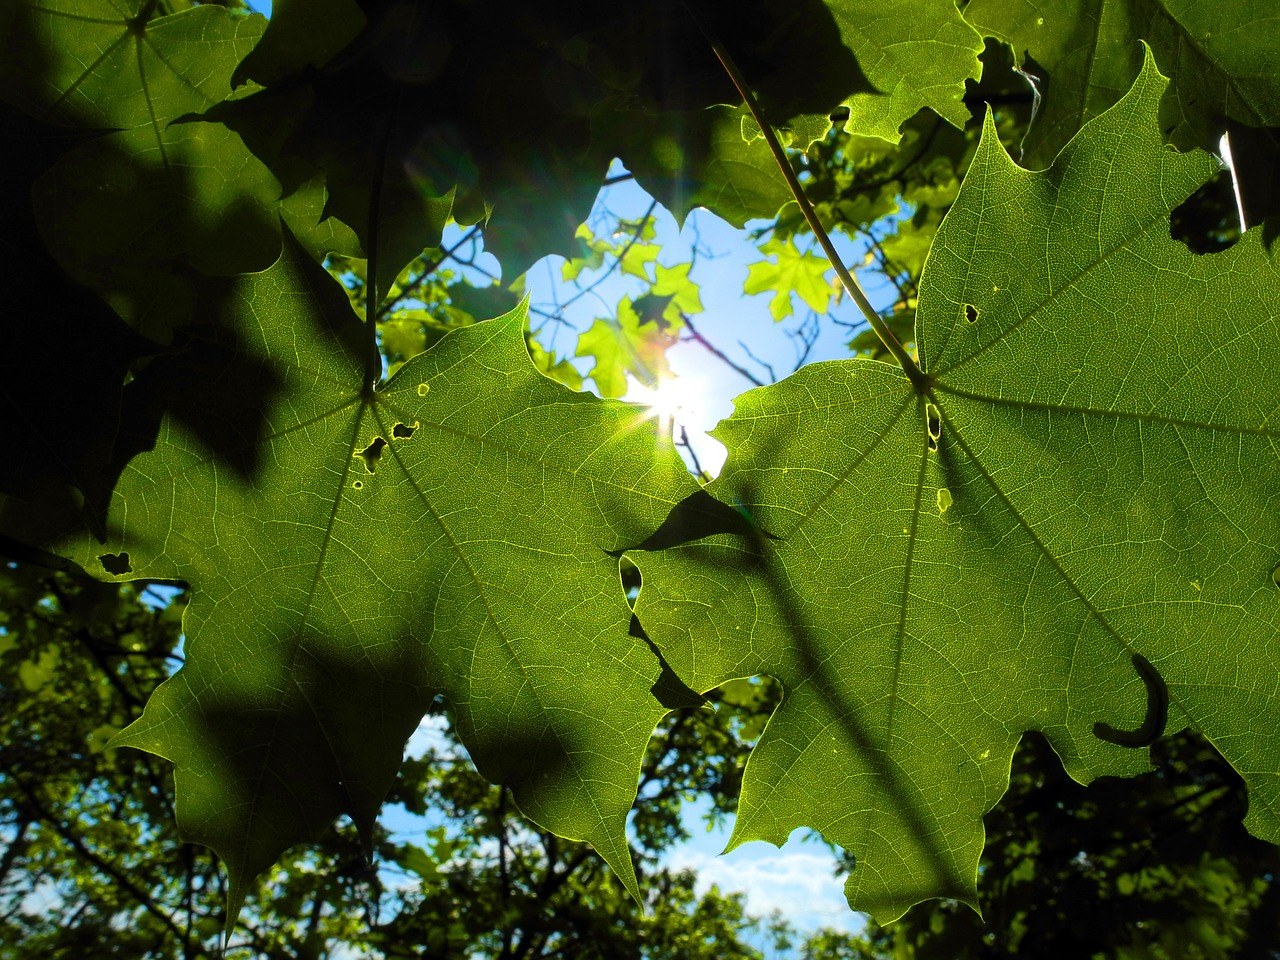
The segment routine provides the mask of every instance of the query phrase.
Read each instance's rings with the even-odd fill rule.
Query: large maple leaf
[[[887,921],[920,899],[947,895],[974,903],[984,815],[1006,789],[1012,752],[1023,731],[1043,730],[1071,774],[1081,780],[1146,768],[1145,746],[1166,727],[1196,726],[1250,783],[1249,828],[1262,837],[1280,839],[1280,672],[1277,668],[1280,538],[1280,381],[1266,371],[1280,353],[1280,270],[1254,232],[1225,252],[1199,257],[1169,237],[1169,212],[1219,167],[1207,154],[1180,155],[1163,147],[1156,111],[1166,83],[1149,59],[1131,91],[1114,108],[1089,123],[1045,172],[1016,167],[999,144],[990,118],[959,197],[939,231],[922,278],[917,334],[925,377],[918,388],[898,368],[857,359],[812,366],[775,386],[748,394],[717,432],[730,451],[723,476],[677,511],[636,557],[644,578],[637,614],[675,672],[698,691],[744,675],[772,674],[787,692],[748,762],[732,845],[756,838],[780,843],[799,825],[816,828],[858,860],[846,887],[851,904]]]
[[[179,825],[185,836],[213,847],[230,868],[233,917],[251,880],[290,845],[309,838],[346,812],[366,834],[401,761],[405,742],[437,694],[447,697],[464,743],[485,776],[510,785],[528,816],[562,836],[588,839],[634,892],[637,887],[623,830],[645,746],[664,710],[650,691],[661,671],[651,649],[629,632],[630,616],[613,551],[647,534],[694,485],[677,454],[639,407],[571,392],[536,372],[523,342],[525,308],[450,335],[377,390],[364,388],[367,338],[340,287],[292,241],[268,271],[228,281],[220,317],[185,355],[157,362],[134,381],[143,394],[152,379],[204,397],[202,426],[166,414],[153,449],[134,457],[123,471],[104,519],[105,543],[86,535],[61,539],[55,546],[96,575],[186,580],[194,591],[184,619],[187,664],[150,699],[143,716],[114,740],[175,761]],[[225,399],[242,390],[259,397],[262,408],[238,419]],[[39,538],[12,515],[8,525],[28,543]]]

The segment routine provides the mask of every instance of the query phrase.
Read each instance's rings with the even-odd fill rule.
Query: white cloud
[[[835,875],[835,860],[825,849],[812,845],[801,846],[793,842],[780,850],[767,843],[757,842],[742,846],[727,854],[715,855],[686,844],[673,851],[666,861],[675,869],[692,868],[698,875],[697,889],[701,894],[715,884],[722,892],[741,892],[745,894],[747,911],[762,916],[776,910],[802,933],[825,927],[847,931],[860,930],[865,922],[863,916],[852,912],[843,896],[843,879]]]

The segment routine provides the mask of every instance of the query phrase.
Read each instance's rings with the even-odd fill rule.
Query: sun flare
[[[676,423],[683,423],[695,418],[703,401],[703,386],[697,378],[672,376],[659,379],[654,387],[631,379],[629,389],[622,399],[644,405],[647,409],[646,418],[656,419],[664,430],[670,432]]]

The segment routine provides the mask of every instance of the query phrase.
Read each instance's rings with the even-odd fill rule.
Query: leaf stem
[[[828,234],[821,224],[794,172],[781,144],[772,128],[766,121],[761,108],[740,70],[722,43],[708,33],[708,40],[716,56],[728,74],[760,129],[808,225],[814,234],[848,294],[858,306],[871,327],[897,361],[912,384],[922,393],[930,388],[931,380],[917,365],[908,352],[879,315],[836,251]]]

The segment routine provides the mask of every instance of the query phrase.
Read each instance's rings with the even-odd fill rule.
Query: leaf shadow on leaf
[[[116,451],[115,464],[119,470],[136,454],[151,448],[166,415],[192,432],[206,448],[208,455],[232,468],[241,478],[251,483],[260,468],[267,422],[275,399],[286,389],[285,373],[276,360],[263,354],[261,344],[249,345],[237,328],[248,297],[245,285],[263,281],[257,278],[213,278],[187,270],[199,289],[197,321],[182,331],[173,347],[141,370],[126,390],[126,437]],[[265,316],[255,318],[260,325],[307,324],[360,365],[367,359],[363,328],[350,309],[345,293],[320,265],[314,262],[285,228],[281,262],[299,270],[298,281],[307,286],[318,300],[314,308],[285,317]]]
[[[113,416],[108,443],[96,451],[90,467],[75,471],[54,452],[25,465],[26,475],[58,477],[62,484],[49,484],[27,501],[15,503],[0,520],[4,532],[26,548],[40,549],[78,527],[85,527],[101,542],[113,533],[103,525],[116,485],[133,457],[155,448],[162,430],[177,428],[190,434],[207,458],[225,465],[250,486],[261,469],[272,408],[287,389],[288,372],[237,329],[255,286],[271,273],[234,278],[210,277],[176,263],[170,268],[190,281],[197,292],[195,317],[164,347],[142,339],[124,327],[110,310],[100,310],[103,327],[93,332],[101,338],[109,317],[134,349],[115,366],[104,366],[112,381],[86,376],[86,384],[75,383],[71,396],[78,407],[75,417],[67,415],[55,392],[52,400],[41,399],[34,409],[44,422],[25,411],[21,422],[55,435],[104,410]],[[282,258],[301,270],[299,281],[313,289],[322,307],[293,315],[258,318],[261,323],[311,324],[358,363],[364,360],[363,329],[350,309],[345,294],[320,265],[311,260],[286,230]],[[21,353],[11,354],[28,368],[38,370],[44,343],[21,341]],[[76,289],[62,273],[53,289],[65,292]],[[35,325],[25,325],[28,339]],[[43,399],[48,390],[33,394]]]
[[[701,707],[709,699],[694,690],[682,681],[664,657],[660,649],[645,632],[639,618],[633,612],[629,627],[629,636],[644,641],[659,662],[661,672],[650,691],[665,708],[672,710]]]
[[[913,795],[883,750],[843,702],[839,692],[848,682],[839,675],[829,655],[824,655],[817,632],[805,618],[784,570],[780,570],[772,556],[771,542],[780,540],[756,523],[747,505],[756,502],[752,488],[744,483],[735,491],[735,500],[744,506],[735,509],[700,490],[676,506],[659,530],[635,550],[653,550],[684,546],[697,550],[697,541],[714,535],[731,535],[743,546],[736,561],[728,561],[741,576],[757,579],[774,601],[793,642],[786,648],[795,661],[794,673],[820,699],[831,717],[835,717],[844,740],[864,759],[893,810],[912,831],[915,841],[927,850],[940,876],[924,880],[919,890],[904,889],[901,896],[922,899],[942,895],[968,901],[972,884],[959,874],[946,848],[931,839],[937,830],[920,799]],[[781,710],[785,707],[787,678],[769,674],[784,687]],[[739,841],[739,828],[735,827],[731,848]],[[716,553],[716,562],[725,565],[724,553]],[[845,888],[851,890],[852,875]]]
[[[534,19],[521,4],[412,4],[372,0],[361,4],[366,27],[322,66],[298,64],[288,77],[249,58],[236,77],[272,81],[263,91],[205,113],[235,129],[283,182],[286,195],[322,174],[329,193],[326,211],[356,231],[367,254],[377,260],[375,283],[380,291],[422,248],[436,245],[446,217],[485,224],[486,245],[512,277],[549,252],[572,255],[575,228],[586,218],[611,161],[617,156],[680,217],[695,204],[727,205],[724,215],[734,220],[775,213],[781,196],[766,190],[758,199],[771,209],[744,209],[741,185],[730,183],[749,166],[737,116],[727,137],[723,113],[707,107],[740,99],[682,0],[656,0],[630,5],[575,4],[553,19]],[[796,116],[825,116],[854,91],[874,92],[822,0],[753,0],[746,4],[703,0],[698,16],[716,26],[757,89],[773,122],[783,125]],[[759,177],[781,183],[766,150],[758,142]],[[459,82],[478,62],[486,65],[483,82]]]
[[[208,311],[203,301],[212,294],[204,286],[207,277],[227,277],[266,270],[278,259],[281,248],[281,227],[277,209],[278,191],[263,167],[253,162],[232,133],[216,124],[175,122],[166,129],[163,162],[156,162],[156,143],[133,139],[125,132],[92,138],[63,157],[34,182],[32,196],[41,236],[64,270],[77,281],[97,291],[131,327],[160,346],[169,345],[182,327],[199,322]],[[228,176],[236,186],[224,186]]]
[[[70,280],[44,248],[30,203],[30,184],[82,137],[36,120],[0,102],[0,143],[6,157],[6,187],[0,194],[0,244],[14,280],[7,288],[8,317],[0,327],[0,445],[8,454],[0,460],[0,492],[18,497],[55,498],[93,478],[106,465],[117,432],[122,389],[128,367],[155,347],[130,329],[91,290]]]
[[[373,823],[402,763],[404,747],[436,694],[414,682],[423,672],[416,645],[404,644],[399,651],[385,651],[381,671],[361,671],[359,648],[298,637],[276,658],[267,651],[229,668],[193,659],[153,697],[168,714],[164,724],[125,730],[118,743],[158,753],[177,763],[178,815],[184,838],[213,848],[229,870],[228,923],[231,927],[253,883],[289,846],[314,841],[343,814],[356,825],[367,857],[373,853]],[[208,680],[211,671],[232,695],[200,701],[191,700],[190,690]],[[164,741],[163,725],[184,727],[186,735],[180,752]],[[373,717],[367,706],[373,702],[380,705]],[[244,702],[258,704],[257,710],[244,710]]]

